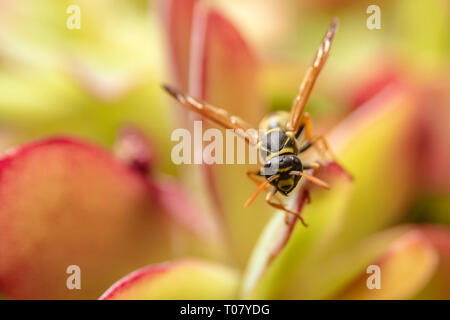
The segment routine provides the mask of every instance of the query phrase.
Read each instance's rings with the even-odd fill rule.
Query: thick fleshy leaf
[[[369,79],[359,79],[359,82],[362,82],[358,88],[352,92],[349,101],[352,109],[356,109],[362,106],[381,91],[385,88],[396,83],[399,77],[398,71],[388,63],[382,66],[382,70],[376,70],[369,74]]]
[[[432,279],[427,284],[425,288],[418,294],[413,297],[416,299],[443,299],[450,300],[450,232],[449,228],[444,227],[437,225],[426,225],[424,226],[420,226],[419,230],[427,239],[432,245],[438,254],[439,256],[439,265]]]
[[[145,175],[146,175],[152,170],[156,160],[156,153],[152,143],[148,137],[140,129],[129,126],[123,128],[120,132],[114,148],[114,152],[117,158],[125,163],[131,168]]]
[[[408,157],[411,151],[407,142],[414,124],[415,107],[407,90],[399,86],[386,89],[364,106],[360,108],[337,128],[329,137],[329,142],[344,167],[348,169],[355,180],[350,184],[342,179],[329,191],[313,195],[313,202],[304,209],[304,217],[310,225],[309,229],[296,228],[285,248],[261,277],[259,284],[252,280],[244,292],[245,297],[263,298],[280,296],[292,298],[324,298],[339,288],[331,286],[307,285],[319,278],[326,283],[328,277],[336,277],[334,263],[342,263],[332,257],[344,252],[372,233],[398,220],[411,194],[414,180],[414,157]],[[255,255],[268,252],[258,247],[265,244],[263,240],[256,246]],[[270,233],[271,226],[277,223],[273,221],[265,232]],[[247,275],[255,274],[249,267]],[[392,159],[402,159],[396,162]]]
[[[196,203],[192,200],[190,194],[175,180],[166,176],[158,177],[154,167],[158,157],[152,141],[140,130],[132,126],[128,126],[123,128],[119,134],[114,150],[116,157],[133,170],[147,178],[148,177],[148,184],[154,200],[166,213],[176,221],[181,222],[190,232],[194,231],[197,235],[209,236],[209,242],[213,241],[213,234],[212,227],[200,218],[200,210]],[[188,236],[184,233],[182,237]]]
[[[170,225],[176,215],[169,215],[155,198],[156,195],[142,175],[130,169],[97,147],[70,139],[50,139],[25,146],[7,153],[0,161],[0,292],[9,298],[43,299],[50,298],[95,298],[113,281],[125,273],[144,265],[172,257]],[[81,290],[69,290],[66,286],[66,270],[72,264],[81,268]]]
[[[416,230],[412,230],[393,242],[382,255],[370,264],[379,267],[380,285],[379,289],[368,289],[368,278],[370,274],[363,274],[340,295],[340,299],[407,299],[412,297],[423,288],[431,278],[435,272],[439,261],[439,256],[432,244],[422,233]]]
[[[450,36],[449,3],[445,0],[416,0],[412,2],[405,0],[401,0],[396,2],[397,9],[393,17],[395,23],[393,25],[399,47],[404,53],[403,57],[409,65],[414,65],[413,73],[415,71],[419,77],[426,77],[447,64],[450,48],[448,44],[448,40]],[[421,20],[421,28],[416,28],[414,21]]]
[[[258,76],[258,64],[255,56],[238,31],[227,19],[204,3],[194,5],[194,1],[169,1],[164,5],[166,33],[169,37],[169,44],[172,68],[175,72],[175,82],[184,90],[183,79],[187,76],[185,73],[187,60],[183,55],[188,45],[185,39],[181,39],[191,27],[189,55],[189,93],[195,96],[227,110],[231,114],[237,115],[256,126],[264,111],[261,107],[257,90]],[[196,191],[194,195],[203,206],[209,217],[216,221],[217,233],[232,241],[232,251],[226,250],[226,255],[231,254],[237,257],[240,265],[245,260],[264,220],[263,216],[267,216],[267,207],[261,203],[253,205],[252,209],[246,210],[245,215],[240,214],[244,203],[255,187],[251,182],[235,183],[245,178],[246,166],[204,165],[184,168],[183,172],[186,183]],[[194,7],[192,26],[187,21]],[[208,128],[205,121],[202,128]],[[178,21],[174,20],[177,16],[181,17]],[[191,129],[191,124],[186,125]],[[173,48],[179,48],[176,52]],[[195,118],[191,116],[190,121]]]
[[[438,76],[430,83],[426,85],[422,93],[420,103],[421,107],[420,122],[420,134],[418,138],[417,146],[419,155],[419,168],[421,175],[420,186],[425,192],[439,194],[444,196],[450,194],[450,167],[447,162],[450,157],[450,127],[447,120],[450,119],[450,77],[447,73]]]
[[[144,299],[148,300],[167,299],[234,299],[237,294],[239,276],[237,272],[227,267],[202,260],[186,259],[157,265],[152,265],[136,271],[126,276],[115,284],[104,293],[100,299],[105,300],[113,300]]]
[[[182,90],[188,92],[189,87],[192,35],[193,31],[194,9],[197,5],[197,0],[186,0],[174,1],[170,0],[168,1],[158,1],[159,13],[162,19],[166,40],[166,45],[169,58],[168,62],[172,73],[172,80],[177,87]],[[181,175],[185,185],[191,190],[196,190],[190,195],[202,208],[203,220],[214,229],[213,233],[217,236],[217,239],[223,239],[223,227],[217,217],[220,216],[214,202],[213,194],[205,181],[209,181],[209,176],[206,170],[200,166],[184,166]],[[176,111],[176,117],[179,125],[189,130],[193,134],[192,117],[188,111],[177,103],[167,99],[167,103],[172,103]],[[217,253],[215,257],[219,256],[223,259],[228,254],[227,249],[217,243],[214,251]]]
[[[183,90],[187,90],[189,86],[189,67],[191,40],[191,34],[194,8],[198,1],[196,0],[160,0],[158,3],[162,18],[168,50],[172,75],[177,86]]]
[[[258,84],[259,66],[256,56],[237,29],[225,18],[217,12],[205,5],[198,5],[195,10],[192,40],[190,74],[190,93],[212,104],[225,109],[229,113],[240,117],[255,127],[264,113],[264,109],[259,98]],[[271,210],[261,201],[257,201],[250,207],[244,210],[243,205],[254,190],[254,184],[245,177],[246,170],[255,169],[254,166],[232,164],[234,165],[215,165],[204,168],[206,177],[207,188],[211,190],[215,206],[223,216],[228,238],[231,242],[231,253],[234,258],[234,262],[242,266]]]
[[[209,102],[227,110],[231,114],[237,115],[256,126],[265,110],[262,108],[258,88],[258,79],[259,65],[258,60],[246,41],[232,23],[216,11],[200,3],[196,8],[194,15],[194,22],[192,34],[192,42],[190,68],[190,93]]]
[[[155,197],[155,201],[165,213],[166,213],[175,221],[179,222],[186,229],[199,235],[209,237],[210,242],[217,240],[213,233],[214,228],[201,218],[200,210],[196,203],[193,201],[189,192],[179,185],[177,181],[168,177],[164,177],[157,181],[150,182],[150,189]],[[204,242],[202,245],[207,246]]]
[[[170,155],[170,146],[165,142],[170,136],[169,130],[171,115],[168,109],[157,99],[163,96],[159,86],[162,70],[162,48],[159,44],[161,40],[154,11],[144,10],[144,3],[119,2],[112,5],[106,1],[95,1],[81,0],[76,2],[44,0],[32,3],[18,0],[1,9],[0,28],[0,54],[3,66],[0,70],[0,112],[1,124],[19,131],[18,142],[23,143],[39,137],[64,134],[80,136],[102,144],[111,145],[119,128],[125,123],[137,124],[147,132],[151,132],[161,153]],[[71,4],[81,8],[81,29],[71,30],[65,26],[70,15],[65,12]],[[161,163],[167,173],[174,173],[174,166],[169,160]]]
[[[416,157],[416,151],[413,139],[416,138],[416,128],[418,109],[410,89],[400,83],[386,88],[357,111],[348,117],[329,136],[329,142],[333,147],[342,163],[351,173],[355,178],[355,187],[347,209],[346,222],[341,231],[341,246],[358,240],[374,231],[378,230],[399,220],[405,212],[404,207],[408,205],[415,188],[415,183],[417,178]]]
[[[338,166],[332,164],[329,168],[325,167],[324,173],[318,177],[329,183],[332,191],[314,190],[311,194],[312,202],[304,206],[302,215],[309,225],[306,229],[298,223],[294,224],[285,222],[285,215],[282,211],[276,213],[263,232],[253,253],[246,271],[242,292],[243,298],[275,298],[280,286],[289,280],[289,274],[298,266],[298,262],[305,258],[313,248],[320,254],[318,247],[331,239],[340,228],[348,199],[350,193],[353,187],[352,181],[341,170]],[[298,208],[296,204],[301,196],[301,190],[291,201],[291,209]],[[284,256],[285,251],[295,252],[295,255]],[[312,216],[303,213],[314,212]],[[279,254],[285,258],[278,259]]]

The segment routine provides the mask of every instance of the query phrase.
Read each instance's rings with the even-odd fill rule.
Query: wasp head
[[[287,195],[294,189],[302,176],[290,174],[294,171],[298,172],[302,172],[303,168],[302,164],[299,158],[293,154],[284,155],[276,156],[268,160],[265,164],[262,170],[261,174],[265,176],[267,180],[278,174],[280,177],[270,182],[281,194]]]

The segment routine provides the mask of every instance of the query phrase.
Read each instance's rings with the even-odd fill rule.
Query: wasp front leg
[[[263,181],[259,179],[256,177],[262,178],[264,178],[263,177],[260,172],[260,170],[255,170],[251,171],[247,171],[246,173],[249,179],[256,183],[258,185],[260,185],[262,182]]]
[[[287,213],[295,215],[301,222],[306,228],[308,226],[307,225],[304,221],[299,212],[296,212],[288,209],[282,204],[281,199],[279,199],[276,195],[277,190],[274,188],[267,194],[266,198],[266,202],[271,206],[277,209],[282,210]],[[274,202],[273,199],[277,199],[277,202]],[[285,222],[288,222],[287,218]]]
[[[256,170],[252,171],[247,171],[246,173],[249,179],[253,181],[256,185],[260,186],[265,180],[264,176],[262,174],[261,176],[260,170]],[[273,197],[278,201],[281,202],[281,199],[275,194]],[[257,177],[262,178],[264,179],[262,180],[258,179]],[[268,189],[271,186],[267,186]]]
[[[308,170],[313,169],[314,171],[312,175],[315,176],[316,176],[319,174],[321,166],[321,164],[317,162],[313,162],[311,163],[305,163],[303,164],[303,168],[304,170]],[[305,194],[306,199],[307,203],[311,203],[310,190],[310,186],[305,186],[304,190],[303,191]]]

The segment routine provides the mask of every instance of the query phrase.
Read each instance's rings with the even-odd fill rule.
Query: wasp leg
[[[308,140],[312,138],[312,121],[309,113],[307,112],[305,112],[302,119],[301,123],[302,131],[304,128],[305,132],[305,136]],[[299,131],[298,134],[300,133]]]
[[[310,193],[308,188],[307,188],[303,191],[305,194],[306,200],[309,205],[311,202],[311,198]]]
[[[315,176],[317,176],[320,170],[321,166],[321,164],[317,162],[314,162],[310,163],[305,163],[303,164],[303,168],[304,170],[315,169],[315,170],[312,175]],[[307,186],[304,190],[307,201],[307,203],[311,203],[311,199],[309,190],[309,186]]]
[[[321,165],[321,164],[317,162],[312,162],[314,163],[305,163],[303,164],[303,168],[304,170],[315,169],[320,169]]]
[[[322,147],[323,147],[322,151],[331,152],[329,146],[325,137],[321,135],[319,135],[307,140],[303,146],[299,149],[299,153],[301,153],[307,150],[311,147],[316,145],[316,143],[321,142],[322,142]]]
[[[249,179],[256,183],[258,185],[260,185],[262,181],[261,180],[256,178],[257,177],[264,177],[260,174],[260,170],[256,170],[252,171],[247,171],[246,173]]]
[[[279,198],[277,198],[275,194],[276,194],[277,190],[274,188],[267,194],[266,198],[266,202],[271,206],[278,209],[282,210],[287,213],[295,215],[301,222],[306,228],[307,226],[307,225],[304,221],[299,212],[296,212],[288,209],[284,206]],[[275,198],[279,203],[273,201],[271,200]]]
[[[247,171],[246,175],[247,173],[248,178],[254,182],[259,186],[259,185],[263,182],[255,177],[265,177],[260,174],[260,170],[256,170],[254,171]],[[277,201],[281,203],[282,200],[281,200],[275,193],[273,197],[277,200]],[[266,187],[269,188],[269,186]]]
[[[330,148],[325,137],[321,135],[320,136],[316,136],[306,141],[304,145],[300,147],[299,152],[300,153],[306,152],[309,148],[313,147],[317,147],[316,148],[323,157],[327,157],[327,156],[336,162],[336,157],[335,155]]]
[[[307,131],[305,133],[307,139],[310,139],[312,135],[312,124],[310,116],[311,115],[307,112],[305,112],[302,118],[301,123],[299,128],[295,134],[295,138],[298,139],[298,138],[303,131],[303,130]]]
[[[305,113],[305,114],[302,120],[302,125],[305,129],[305,136],[307,140],[299,149],[299,153],[303,153],[313,146],[320,152],[322,156],[328,155],[334,161],[336,161],[336,157],[331,150],[325,137],[321,135],[313,137],[312,134],[312,122],[309,114]],[[321,143],[319,146],[319,142]]]

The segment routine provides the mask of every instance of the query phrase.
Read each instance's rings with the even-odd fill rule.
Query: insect
[[[213,122],[227,129],[232,129],[248,143],[257,147],[264,164],[260,169],[247,172],[247,176],[259,186],[245,204],[247,208],[263,190],[269,189],[266,198],[266,202],[273,207],[298,217],[302,223],[306,225],[300,213],[286,208],[282,201],[277,195],[277,192],[284,196],[288,195],[294,190],[301,178],[306,179],[320,187],[328,189],[328,184],[315,176],[303,172],[309,169],[319,169],[321,164],[317,162],[311,163],[302,163],[299,155],[313,146],[319,146],[320,142],[323,152],[329,151],[328,144],[323,136],[312,136],[310,115],[304,110],[316,80],[325,63],[329,53],[337,27],[338,19],[334,18],[316,53],[315,59],[308,69],[300,86],[298,94],[294,100],[290,113],[281,111],[271,113],[260,122],[260,129],[263,133],[258,135],[256,130],[252,130],[246,122],[236,116],[230,115],[224,110],[211,105],[187,95],[168,85],[162,87],[183,106],[198,113]],[[297,140],[303,131],[305,140],[301,143]]]

